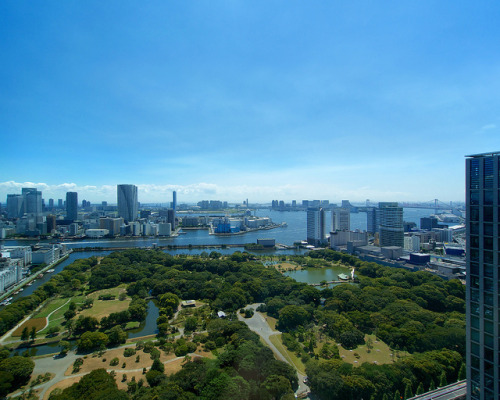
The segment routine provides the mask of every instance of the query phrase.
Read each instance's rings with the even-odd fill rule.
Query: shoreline
[[[68,249],[65,255],[61,257],[56,261],[48,265],[41,270],[27,277],[19,283],[15,285],[4,293],[0,295],[0,301],[2,301],[18,290],[22,288],[28,284],[36,279],[39,275],[44,273],[48,270],[51,269],[67,259],[74,249]]]

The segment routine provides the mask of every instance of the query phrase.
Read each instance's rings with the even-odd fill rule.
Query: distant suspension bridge
[[[399,206],[406,208],[418,208],[425,209],[446,210],[451,210],[459,208],[451,202],[449,204],[436,199],[428,201],[424,202],[399,202]]]

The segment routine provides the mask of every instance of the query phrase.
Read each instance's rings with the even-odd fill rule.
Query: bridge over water
[[[435,200],[431,200],[423,202],[398,202],[399,206],[404,208],[425,209],[433,209],[437,214],[438,211],[453,210],[451,211],[457,210],[460,208],[458,205],[454,205],[452,202],[448,203],[443,202],[437,199],[433,199]],[[357,207],[359,211],[364,212],[367,208],[374,207],[378,207],[378,203],[369,203],[367,200],[366,206],[362,207]]]

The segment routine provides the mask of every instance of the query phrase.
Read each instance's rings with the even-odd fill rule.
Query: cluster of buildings
[[[170,208],[159,208],[155,210],[139,210],[138,193],[137,186],[128,184],[119,184],[117,188],[117,206],[108,206],[107,201],[95,206],[85,199],[79,205],[77,192],[67,192],[65,201],[59,199],[56,206],[53,199],[49,199],[47,207],[42,197],[42,193],[34,188],[22,188],[21,194],[11,194],[7,195],[6,209],[0,222],[0,239],[4,239],[10,236],[25,236],[30,237],[51,236],[65,238],[78,238],[89,237],[93,238],[118,236],[116,235],[154,236],[158,235],[169,236],[174,232],[178,224],[178,220],[176,216],[176,192],[173,193],[173,201]]]
[[[29,272],[29,268],[33,265],[45,264],[50,265],[58,261],[69,252],[64,244],[44,244],[33,246],[0,246],[0,294],[4,292],[22,280]]]
[[[338,208],[337,204],[332,203],[328,200],[302,200],[300,203],[293,199],[291,203],[287,203],[283,200],[272,200],[271,205],[271,209],[278,211],[303,211],[309,208],[321,208],[326,210]],[[347,208],[351,209],[355,208],[350,204],[348,200],[343,200],[340,208]]]
[[[21,194],[8,194],[6,212],[0,223],[0,239],[12,236],[23,236],[32,237],[49,236],[70,239],[97,238],[121,236],[175,236],[180,226],[187,228],[204,227],[217,234],[238,233],[258,229],[268,229],[278,226],[272,222],[270,218],[260,218],[252,216],[250,211],[246,211],[244,215],[232,217],[224,216],[206,216],[186,215],[181,218],[177,213],[177,198],[175,190],[170,208],[160,207],[140,208],[137,186],[130,184],[118,184],[117,189],[117,202],[115,207],[106,203],[92,204],[84,199],[79,205],[78,192],[67,192],[65,201],[59,199],[56,207],[53,199],[49,199],[48,206],[45,206],[41,191],[31,188],[23,188]],[[204,210],[221,210],[228,207],[228,202],[216,200],[203,200],[193,209]],[[244,204],[248,204],[248,199]]]
[[[226,201],[214,200],[203,200],[199,202],[198,201],[197,205],[200,210],[220,210],[227,209],[228,207],[228,202]]]
[[[248,209],[244,217],[235,217],[231,218],[226,216],[224,217],[216,217],[211,219],[210,224],[213,233],[220,234],[224,234],[237,233],[260,229],[270,229],[279,226],[272,222],[271,218],[265,217],[255,217],[251,216],[251,213]]]
[[[367,231],[350,231],[350,216],[352,209],[347,201],[343,201],[343,207],[335,207],[331,211],[332,218],[330,235],[326,235],[326,210],[321,207],[308,207],[307,212],[307,243],[309,247],[328,246],[335,250],[343,251],[357,255],[363,259],[380,263],[386,265],[418,269],[427,269],[445,278],[455,277],[464,279],[465,275],[464,243],[465,225],[446,226],[443,222],[459,221],[457,216],[421,218],[419,230],[414,224],[403,222],[403,208],[394,202],[380,202],[377,207],[367,207],[363,210],[367,213]],[[442,253],[439,257],[435,255],[424,254],[420,252]]]

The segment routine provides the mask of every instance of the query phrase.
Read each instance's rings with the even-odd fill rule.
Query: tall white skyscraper
[[[319,207],[312,207],[307,209],[307,242],[314,246],[325,244],[326,240],[325,227],[325,213],[323,209]]]
[[[138,201],[137,186],[129,184],[121,184],[117,186],[117,195],[118,215],[126,221],[129,222],[135,221],[137,219],[138,209]]]

